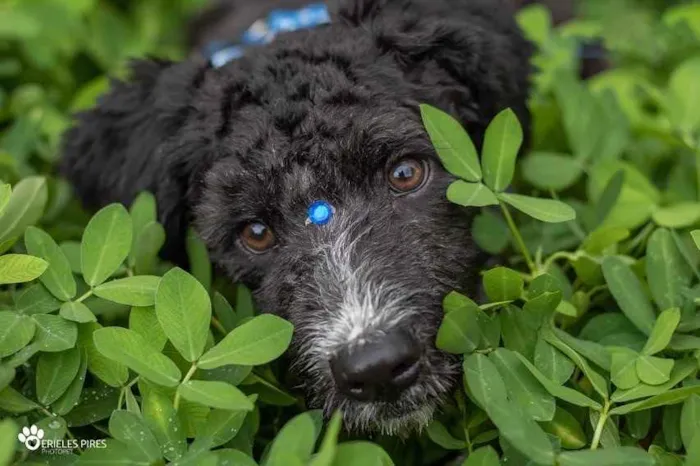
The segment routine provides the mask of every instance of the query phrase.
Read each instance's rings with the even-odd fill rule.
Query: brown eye
[[[424,180],[426,171],[424,164],[417,160],[411,159],[403,159],[393,166],[388,173],[389,177],[389,182],[393,190],[399,193],[407,193],[415,190],[419,188]]]
[[[242,242],[250,249],[255,252],[263,252],[269,249],[275,245],[275,237],[271,229],[261,222],[252,222],[245,226],[240,235]]]

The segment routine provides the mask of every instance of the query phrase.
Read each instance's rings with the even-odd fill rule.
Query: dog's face
[[[441,300],[448,291],[470,285],[476,266],[467,213],[446,201],[445,191],[452,178],[441,166],[421,122],[417,107],[398,104],[297,106],[299,119],[292,129],[268,124],[280,107],[295,105],[279,101],[274,108],[255,107],[237,114],[237,128],[230,133],[230,146],[237,148],[235,156],[222,158],[205,174],[202,198],[196,209],[197,224],[220,266],[253,289],[260,309],[283,316],[294,323],[293,367],[298,371],[313,404],[330,411],[339,408],[345,413],[347,427],[392,432],[427,423],[434,409],[454,383],[458,369],[456,359],[435,349],[434,341],[442,316]],[[335,211],[327,225],[308,223],[308,206],[319,199],[329,202]]]
[[[435,337],[442,318],[441,300],[452,288],[472,293],[479,266],[470,236],[470,213],[448,202],[445,193],[452,178],[441,166],[420,119],[419,104],[428,103],[449,112],[464,124],[478,145],[489,120],[505,107],[513,107],[526,125],[525,97],[527,92],[529,45],[522,38],[509,11],[497,7],[492,0],[344,0],[331,26],[288,34],[217,70],[200,58],[178,63],[146,60],[135,65],[130,81],[118,82],[96,108],[84,114],[67,136],[62,168],[84,201],[101,205],[116,201],[129,203],[138,192],[148,189],[157,196],[160,217],[169,235],[163,255],[176,259],[182,255],[182,234],[192,220],[217,263],[234,282],[240,280],[253,290],[260,309],[290,319],[295,325],[292,360],[313,405],[344,411],[346,428],[394,433],[425,424],[458,377],[458,360],[435,349]],[[307,222],[309,205],[324,200],[335,210],[330,222],[322,225]]]

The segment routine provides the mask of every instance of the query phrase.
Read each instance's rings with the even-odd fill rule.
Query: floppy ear
[[[180,142],[174,149],[167,144],[183,127],[187,118],[193,94],[203,79],[205,64],[191,61],[176,64],[168,61],[145,60],[132,63],[130,78],[124,81],[113,81],[111,90],[101,98],[95,108],[77,115],[75,125],[64,135],[63,156],[58,169],[72,184],[78,196],[86,207],[97,208],[112,202],[130,204],[139,192],[147,190],[155,194],[158,202],[160,220],[166,228],[169,244],[177,243],[186,227],[189,199],[193,181],[203,168],[206,157],[193,157]]]
[[[340,0],[335,14],[338,20],[370,31],[377,46],[395,59],[405,74],[407,80],[417,86],[417,93],[425,102],[437,106],[459,118],[478,142],[490,120],[500,111],[508,107],[513,108],[526,128],[529,124],[529,114],[526,106],[531,68],[529,60],[535,48],[523,36],[514,18],[514,8],[507,0]]]

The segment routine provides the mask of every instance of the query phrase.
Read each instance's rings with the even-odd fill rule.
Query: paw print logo
[[[19,433],[18,436],[19,441],[23,443],[28,450],[33,451],[37,450],[41,446],[41,441],[44,437],[44,431],[35,425],[31,425],[31,427],[23,427],[22,432]]]

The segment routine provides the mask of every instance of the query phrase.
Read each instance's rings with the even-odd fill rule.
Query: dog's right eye
[[[244,227],[240,235],[243,244],[252,251],[258,253],[264,252],[274,246],[276,241],[272,231],[266,224],[259,222],[251,222]]]

